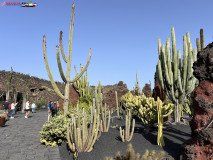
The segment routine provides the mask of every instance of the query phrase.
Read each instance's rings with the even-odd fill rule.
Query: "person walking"
[[[29,109],[30,104],[29,99],[26,103],[25,108],[26,113],[25,118],[28,118],[28,116],[30,113],[30,107]]]
[[[6,100],[3,104],[4,109],[4,113],[8,116],[9,108],[10,103]]]
[[[58,117],[58,112],[60,108],[58,100],[56,103],[57,107],[57,115]]]
[[[56,102],[54,102],[52,108],[52,117],[54,117],[57,113],[57,109]]]
[[[52,104],[51,100],[48,105],[48,120],[49,122],[52,116],[52,106],[51,102]]]
[[[13,117],[15,110],[15,106],[16,108],[17,103],[12,102],[11,105],[11,119],[15,118]]]
[[[35,113],[35,108],[36,106],[34,102],[33,102],[31,106],[32,110],[32,113]]]

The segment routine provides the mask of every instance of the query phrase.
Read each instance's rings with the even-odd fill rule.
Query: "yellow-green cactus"
[[[67,128],[67,138],[68,144],[72,152],[76,152],[75,151],[77,148],[78,152],[88,152],[92,151],[93,147],[94,144],[97,138],[99,131],[100,133],[99,127],[100,129],[100,120],[95,108],[91,106],[91,122],[88,130],[86,121],[86,114],[84,110],[83,111],[83,122],[81,126],[80,119],[79,117],[77,120],[77,124],[74,115],[72,118],[72,122]],[[79,114],[78,109],[77,110],[77,114]],[[80,117],[80,116],[81,115],[77,116]]]
[[[127,142],[131,141],[131,140],[133,136],[135,124],[135,119],[133,119],[132,124],[132,128],[130,133],[131,118],[131,114],[129,110],[128,113],[126,116],[125,130],[120,127],[120,136],[122,140],[122,142],[126,142],[127,140]]]
[[[163,135],[163,122],[164,124],[163,118],[166,117],[171,114],[174,110],[174,104],[163,105],[163,103],[158,96],[157,101],[157,105],[158,121],[158,131],[157,144],[162,147],[165,146]]]
[[[147,150],[146,151],[144,155],[142,157],[139,153],[135,154],[135,152],[132,146],[132,144],[130,144],[129,143],[128,148],[126,151],[126,155],[122,156],[121,157],[120,152],[118,152],[116,153],[116,157],[114,158],[110,157],[106,157],[105,160],[159,160],[163,159],[164,155],[165,155],[164,151],[158,152],[154,150],[151,151]]]

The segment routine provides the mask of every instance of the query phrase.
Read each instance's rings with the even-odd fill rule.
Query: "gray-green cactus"
[[[125,130],[120,127],[120,135],[122,142],[126,142],[127,140],[127,142],[131,141],[131,140],[133,136],[135,124],[135,119],[133,119],[132,124],[132,128],[130,133],[131,123],[131,113],[129,110],[127,116],[126,114],[125,126]]]
[[[104,108],[102,104],[103,102],[103,94],[101,92],[101,87],[102,89],[101,82],[99,81],[98,87],[95,87],[95,94],[96,106],[100,106],[98,107],[100,110],[100,115],[102,123],[101,124],[101,131],[104,132],[108,132],[110,123],[111,115],[109,108],[109,107],[105,102]],[[108,123],[107,120],[107,118],[108,119]],[[108,115],[108,118],[107,117]]]
[[[86,114],[83,108],[83,122],[81,126],[80,119],[80,118],[75,119],[74,115],[73,117],[72,115],[72,123],[68,125],[67,130],[67,138],[68,144],[72,152],[76,152],[75,151],[77,148],[78,152],[88,152],[92,151],[93,147],[94,144],[98,136],[99,131],[100,132],[99,127],[100,129],[100,120],[98,114],[96,113],[97,111],[94,106],[92,107],[91,105],[91,121],[88,129],[87,125]],[[78,105],[77,108],[78,117],[80,117],[78,110]]]
[[[195,61],[196,61],[197,53],[196,49],[192,49],[192,44],[190,41],[190,36],[188,31],[183,37],[183,51],[184,53],[182,63],[181,60],[181,56],[180,51],[179,49],[177,54],[174,26],[171,30],[172,42],[172,60],[171,57],[170,39],[168,37],[167,39],[166,46],[166,50],[163,43],[161,46],[161,42],[159,37],[158,42],[158,47],[159,59],[158,61],[156,73],[157,73],[158,80],[161,86],[166,93],[169,99],[176,105],[175,112],[175,122],[180,122],[180,104],[182,104],[185,97],[189,96],[191,94],[198,83],[198,81],[193,75],[193,70],[192,66]],[[204,39],[205,38],[201,37],[202,41],[202,47],[203,45]],[[197,43],[198,49],[199,51],[199,46]]]
[[[58,67],[60,72],[61,77],[65,84],[65,87],[64,96],[61,92],[57,86],[55,82],[48,64],[46,48],[46,37],[44,34],[43,39],[43,47],[44,59],[47,72],[52,85],[55,92],[63,99],[64,99],[64,115],[66,114],[68,110],[69,100],[69,89],[70,83],[73,83],[77,81],[84,73],[86,71],[91,59],[91,47],[89,51],[89,56],[87,62],[87,63],[85,66],[78,75],[74,76],[76,77],[70,80],[71,61],[72,55],[72,45],[73,31],[74,17],[74,13],[75,5],[73,2],[72,7],[71,22],[70,27],[69,40],[69,44],[68,57],[65,56],[64,47],[63,48],[62,37],[63,33],[61,30],[59,40],[60,46],[61,52],[63,59],[67,64],[66,77],[65,76],[62,68],[59,51],[59,47],[57,44],[56,47],[56,51]]]

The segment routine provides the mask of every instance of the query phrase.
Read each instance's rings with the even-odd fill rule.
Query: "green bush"
[[[62,143],[64,141],[68,141],[66,140],[67,130],[67,125],[69,125],[71,123],[72,119],[71,117],[73,116],[77,118],[77,110],[75,106],[70,105],[69,107],[69,111],[67,112],[66,116],[63,115],[63,111],[60,112],[59,116],[54,117],[49,121],[48,121],[44,124],[42,129],[40,133],[41,135],[40,141],[41,143],[46,145],[47,146],[55,146]],[[83,112],[83,106],[86,106],[82,104],[81,103],[79,110],[81,124],[82,124]],[[90,112],[86,112],[87,120],[87,124],[89,124],[91,118],[90,116]]]
[[[64,141],[66,141],[67,127],[67,125],[71,123],[71,118],[69,118],[69,116],[60,115],[56,117],[54,117],[49,121],[48,121],[44,124],[42,129],[40,133],[41,135],[40,141],[41,143],[46,145],[47,146],[57,146],[55,145],[60,144]]]
[[[44,99],[42,98],[41,98],[37,100],[35,104],[36,104],[36,109],[45,109],[47,105]]]
[[[89,114],[91,113],[90,106],[93,106],[91,105],[90,105],[84,102],[79,102],[81,103],[77,103],[79,104],[79,108],[83,111],[83,107],[84,108],[86,113]],[[70,104],[69,107],[69,112],[72,112],[70,111],[75,112],[76,112],[77,108],[77,105],[74,105]]]
[[[86,94],[86,95],[83,96],[79,98],[78,103],[85,103],[90,106],[91,104],[92,106],[92,103],[93,99],[91,95]]]

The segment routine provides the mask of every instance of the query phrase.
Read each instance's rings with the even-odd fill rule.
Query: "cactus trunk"
[[[72,6],[71,21],[70,25],[69,42],[68,57],[66,57],[63,46],[62,39],[63,32],[61,30],[59,40],[61,52],[63,59],[67,64],[66,77],[62,69],[59,52],[59,47],[57,44],[56,49],[57,61],[59,70],[61,77],[65,84],[64,96],[61,92],[57,86],[55,82],[48,64],[46,46],[46,37],[44,34],[43,39],[43,47],[44,59],[47,72],[52,85],[55,92],[63,99],[64,99],[64,115],[66,114],[68,110],[69,100],[69,86],[71,83],[75,83],[84,73],[87,69],[91,59],[91,48],[89,51],[89,56],[87,62],[87,63],[84,68],[82,68],[80,73],[75,76],[76,77],[71,80],[70,79],[71,62],[72,54],[72,42],[73,34],[74,16],[75,5],[73,2]]]

